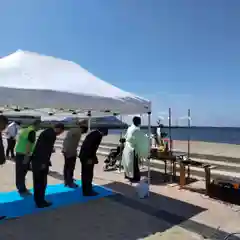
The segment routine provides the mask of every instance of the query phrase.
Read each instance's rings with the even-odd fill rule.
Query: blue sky
[[[172,107],[173,115],[173,123],[178,118],[186,115],[188,107],[192,110],[193,125],[234,126],[240,126],[240,99],[239,95],[240,83],[240,1],[236,0],[129,0],[9,0],[0,2],[0,31],[1,35],[0,56],[4,56],[18,49],[33,51],[75,61],[98,77],[119,87],[150,99],[153,103],[154,122],[158,114],[165,116],[168,107]],[[181,120],[180,124],[185,125],[186,121]]]

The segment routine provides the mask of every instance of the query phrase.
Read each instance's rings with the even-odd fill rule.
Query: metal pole
[[[149,112],[148,115],[148,134],[149,142],[148,157],[148,184],[150,190],[151,179],[151,165],[150,167],[151,163],[151,112]],[[148,192],[148,196],[150,195],[150,191]]]
[[[169,127],[169,149],[171,153],[172,151],[172,142],[171,127],[171,120],[172,116],[170,115],[172,115],[171,110],[171,108],[169,108],[169,117],[168,115],[169,125],[168,123]]]
[[[191,112],[189,108],[188,110],[188,148],[187,146],[188,150],[187,155],[187,159],[189,159],[190,155],[190,137],[191,131],[190,133],[191,127]]]
[[[123,136],[123,129],[121,127],[120,138],[120,140]],[[120,115],[120,120],[122,124],[123,122],[122,115]]]
[[[91,130],[91,111],[88,111],[88,115],[87,113],[88,119],[88,134]]]
[[[122,158],[120,158],[119,167],[118,171],[120,172],[118,173],[121,173],[122,167]],[[124,138],[123,137],[123,130],[121,127],[120,132],[120,139]],[[120,120],[122,124],[123,123],[123,119],[121,114],[120,116]]]

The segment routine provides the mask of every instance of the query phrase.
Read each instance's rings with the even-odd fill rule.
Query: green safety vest
[[[26,145],[29,143],[31,144],[30,149],[30,153],[32,153],[34,149],[35,143],[31,143],[28,140],[28,136],[31,131],[35,131],[34,127],[32,126],[28,126],[30,127],[21,130],[17,141],[15,149],[16,153],[26,154]]]

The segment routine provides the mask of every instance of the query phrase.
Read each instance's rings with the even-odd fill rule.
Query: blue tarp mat
[[[36,208],[33,200],[33,196],[31,195],[24,197],[20,196],[17,191],[8,192],[4,192],[0,193],[0,216],[7,216],[7,218],[14,218],[49,210],[73,204],[82,203],[86,202],[90,200],[93,200],[112,195],[115,194],[111,190],[103,187],[98,186],[94,186],[94,190],[100,194],[98,196],[90,197],[85,197],[82,195],[81,182],[77,180],[77,183],[80,187],[76,189],[73,189],[65,187],[64,184],[50,185],[47,187],[46,194],[46,200],[50,201],[54,204],[50,207],[41,209]],[[30,192],[33,193],[32,189]]]

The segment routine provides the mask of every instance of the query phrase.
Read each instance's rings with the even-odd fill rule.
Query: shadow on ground
[[[198,206],[184,202],[165,196],[150,192],[150,198],[142,200],[136,198],[134,199],[125,195],[129,195],[129,192],[133,190],[131,186],[123,183],[117,182],[113,182],[105,186],[123,194],[114,195],[110,197],[111,201],[115,201],[128,207],[144,213],[158,219],[158,220],[166,222],[170,224],[169,228],[177,225],[189,231],[200,235],[204,238],[217,239],[224,239],[229,233],[208,226],[195,221],[191,220],[192,217],[206,210]],[[234,236],[230,239],[236,240],[240,238]],[[162,232],[168,229],[161,229]]]
[[[165,185],[169,183],[179,183],[180,181],[180,177],[178,176],[172,177],[172,175],[167,173],[167,174],[162,173],[162,172],[151,170],[150,174],[151,178],[151,185]],[[191,184],[198,181],[197,179],[193,178],[186,178],[186,185]],[[148,170],[147,172],[146,170],[141,172],[142,176],[148,177]]]
[[[36,240],[47,239],[53,239],[64,240],[69,239],[73,240],[77,239],[110,240],[135,240],[156,235],[158,240],[166,230],[171,230],[175,226],[179,226],[184,229],[200,235],[204,238],[215,239],[223,239],[229,234],[216,228],[215,229],[190,219],[207,209],[151,192],[150,198],[142,200],[137,198],[134,187],[124,183],[118,182],[113,182],[104,186],[119,193],[113,196],[85,203],[77,204],[37,214],[30,215],[17,219],[4,221],[0,226],[0,239],[9,240],[19,240],[32,239]],[[63,177],[61,173],[54,171],[50,171],[49,175],[62,181]],[[161,178],[158,172],[152,173],[152,180]],[[230,239],[239,240],[239,237],[234,237]]]
[[[48,175],[56,179],[64,181],[64,177],[63,174],[60,173],[56,171],[50,170],[49,171]]]
[[[54,210],[26,216],[18,219],[6,221],[0,224],[0,239],[9,240],[19,240],[32,239],[36,240],[45,239],[53,239],[64,240],[68,239],[75,240],[79,239],[108,240],[112,239],[117,240],[135,240],[156,235],[158,240],[166,230],[170,230],[177,225],[191,232],[213,239],[223,239],[228,233],[211,228],[203,224],[198,223],[190,219],[194,216],[206,210],[194,205],[151,192],[150,198],[142,200],[134,197],[134,188],[127,184],[117,182],[113,182],[104,186],[115,191],[121,192],[113,196],[87,202],[87,203],[76,204]],[[240,238],[231,238],[235,240]]]

